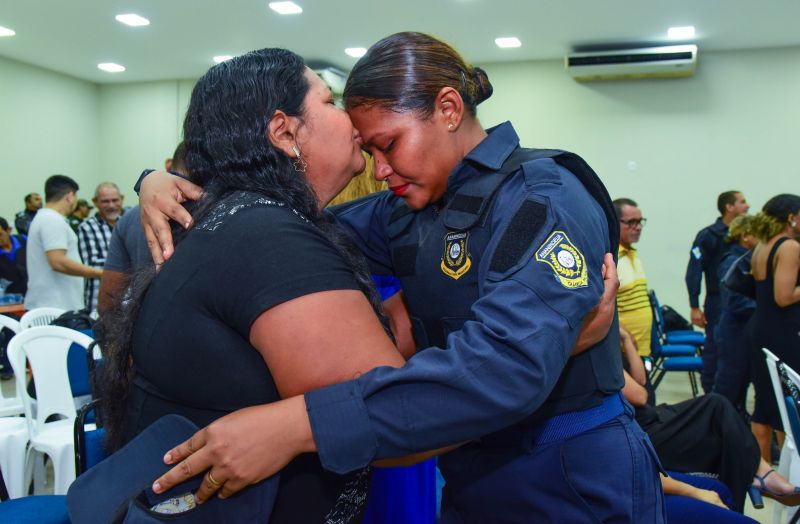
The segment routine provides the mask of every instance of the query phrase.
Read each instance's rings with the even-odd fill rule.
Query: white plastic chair
[[[7,397],[2,393],[2,388],[0,388],[0,417],[4,417],[21,415],[23,412],[23,407],[21,399],[17,396]],[[21,331],[20,323],[16,320],[10,317],[4,315],[0,315],[0,329],[6,328],[14,332],[15,335]]]
[[[26,461],[26,480],[30,473],[33,462],[33,451],[49,455],[54,465],[54,494],[65,494],[75,476],[73,427],[76,414],[67,369],[67,357],[70,347],[74,342],[86,348],[92,343],[91,337],[77,331],[57,326],[42,326],[24,330],[14,337],[9,345],[9,356],[17,378],[17,394],[23,401],[30,443]],[[26,358],[30,365],[36,384],[37,401],[35,413],[24,379]],[[46,422],[53,415],[61,416],[60,420]]]
[[[32,327],[47,326],[54,320],[66,312],[66,310],[50,307],[43,307],[41,308],[36,308],[26,312],[20,319],[20,325],[22,331]]]
[[[785,398],[778,371],[777,365],[780,359],[766,348],[761,348],[765,355],[767,366],[778,406],[782,424],[785,432],[785,439],[780,455],[777,471],[796,486],[800,480],[800,456],[795,438],[793,434],[784,398]],[[783,512],[789,508],[776,502],[773,506],[773,523],[785,522]],[[798,377],[797,373],[784,363],[787,374],[793,380]]]

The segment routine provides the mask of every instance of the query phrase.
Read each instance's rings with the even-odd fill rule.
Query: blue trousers
[[[660,467],[649,439],[633,418],[633,410],[626,401],[624,413],[606,423],[571,438],[529,448],[471,446],[471,451],[460,464],[450,464],[443,471],[446,482],[443,492],[440,524],[531,523],[662,523],[666,522],[663,496],[658,474]]]
[[[750,353],[745,332],[745,327],[750,315],[737,316],[724,309],[715,330],[715,341],[717,348],[717,370],[713,388],[713,392],[725,396],[739,411],[743,413],[747,389],[750,381]]]
[[[701,382],[704,392],[709,394],[713,389],[717,366],[717,344],[715,338],[715,331],[720,315],[720,298],[718,294],[716,295],[707,295],[704,304],[704,314],[706,319],[705,336],[705,343],[703,347],[702,358],[703,367],[701,374]]]
[[[666,503],[667,519],[668,524],[755,524],[757,521],[734,511],[721,508],[717,506],[688,497],[673,495],[665,496]],[[716,479],[673,472],[669,472],[670,476],[678,480],[699,488],[717,492],[724,503],[730,507],[732,501],[731,492],[724,484]]]

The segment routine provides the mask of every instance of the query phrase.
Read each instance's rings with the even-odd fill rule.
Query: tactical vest
[[[478,299],[478,270],[490,239],[491,232],[487,223],[497,190],[524,162],[549,157],[573,173],[600,204],[609,222],[610,246],[618,246],[619,230],[616,215],[609,196],[596,174],[581,158],[573,154],[556,150],[535,150],[517,148],[497,172],[484,172],[468,178],[439,213],[432,205],[416,212],[409,209],[402,199],[398,199],[388,221],[387,231],[395,276],[401,280],[403,292],[408,303],[414,335],[419,349],[430,347],[447,348],[447,335],[462,328],[464,323],[474,319],[470,308]],[[560,379],[545,403],[527,422],[531,423],[564,412],[584,409],[598,405],[604,396],[620,389],[623,384],[616,318],[608,337],[601,343],[568,361]]]

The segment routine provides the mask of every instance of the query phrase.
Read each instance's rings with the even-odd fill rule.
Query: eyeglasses
[[[645,218],[641,218],[643,219],[638,219],[620,220],[621,223],[627,226],[632,228],[638,226],[644,227],[646,225],[647,219]]]

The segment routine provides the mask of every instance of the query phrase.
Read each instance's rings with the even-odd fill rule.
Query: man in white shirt
[[[36,215],[31,223],[28,235],[27,255],[28,277],[28,292],[25,298],[25,307],[29,310],[41,307],[54,307],[66,310],[79,310],[84,307],[83,292],[83,278],[100,278],[103,269],[90,267],[80,262],[77,237],[68,224],[67,216],[76,208],[78,185],[73,179],[63,175],[52,175],[45,183],[45,206]]]

